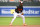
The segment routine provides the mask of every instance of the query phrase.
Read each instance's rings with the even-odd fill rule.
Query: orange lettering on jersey
[[[23,9],[18,9],[18,11],[21,11]]]

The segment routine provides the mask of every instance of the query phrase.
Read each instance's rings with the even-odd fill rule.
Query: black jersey
[[[23,10],[23,6],[18,6],[15,10],[15,12],[19,13],[19,11],[22,12]]]

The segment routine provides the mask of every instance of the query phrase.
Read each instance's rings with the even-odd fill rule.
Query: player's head
[[[23,1],[22,2],[21,0],[20,5],[23,6]]]

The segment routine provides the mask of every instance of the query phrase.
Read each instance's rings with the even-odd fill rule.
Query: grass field
[[[40,17],[25,17],[25,21],[27,25],[40,25]],[[9,25],[13,17],[0,17],[0,25]],[[22,18],[18,17],[14,20],[13,25],[23,25],[23,21]]]

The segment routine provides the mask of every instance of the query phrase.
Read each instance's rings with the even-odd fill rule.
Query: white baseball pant
[[[17,16],[22,17],[23,21],[23,25],[25,22],[25,17],[19,13],[14,12],[14,17],[11,22],[11,24],[12,24],[14,20],[15,20]]]

